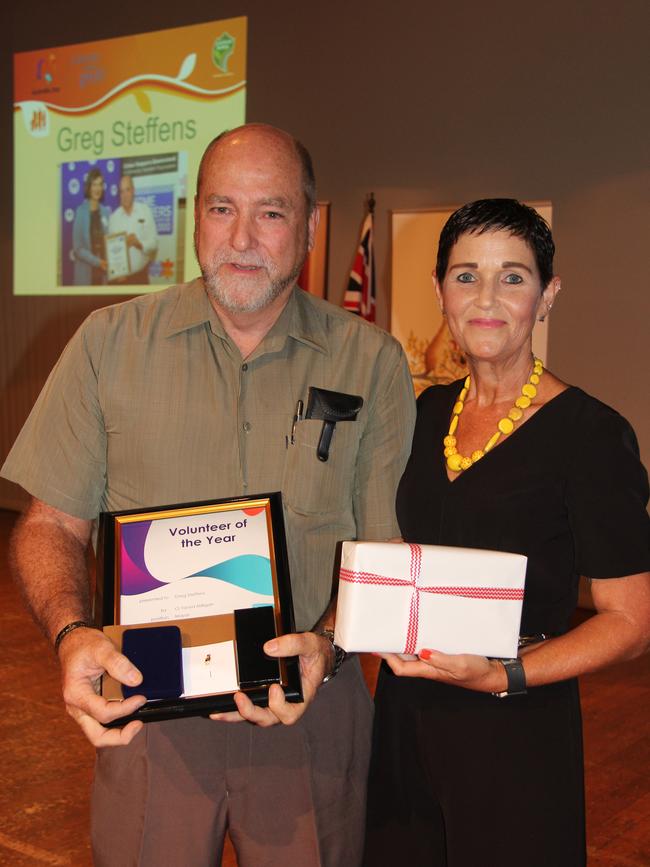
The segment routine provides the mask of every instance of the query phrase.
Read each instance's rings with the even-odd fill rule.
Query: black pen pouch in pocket
[[[323,420],[323,425],[317,448],[317,458],[322,461],[327,461],[335,426],[339,422],[354,421],[363,405],[364,400],[361,396],[332,391],[311,386],[309,390],[308,403],[305,418],[310,419]]]

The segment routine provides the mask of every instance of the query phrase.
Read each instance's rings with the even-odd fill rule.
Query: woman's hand
[[[507,685],[505,669],[499,661],[472,654],[446,654],[430,649],[421,649],[417,659],[407,660],[396,654],[379,654],[387,663],[395,675],[406,677],[420,677],[481,692],[493,693],[505,690]]]

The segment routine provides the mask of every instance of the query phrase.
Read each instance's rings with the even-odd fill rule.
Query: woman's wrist
[[[526,676],[522,660],[518,657],[514,658],[500,659],[496,662],[501,665],[506,675],[506,684],[504,688],[493,692],[493,695],[499,698],[524,695],[527,691]]]
[[[493,694],[497,694],[506,691],[508,686],[508,680],[505,668],[501,660],[496,658],[490,658],[490,668],[488,678],[488,684],[485,691]]]

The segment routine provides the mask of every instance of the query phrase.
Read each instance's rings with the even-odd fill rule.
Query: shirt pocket
[[[355,472],[361,429],[359,421],[341,422],[337,423],[333,433],[327,462],[319,460],[316,453],[324,421],[309,419],[299,422],[295,427],[294,444],[288,447],[282,491],[285,502],[295,512],[306,515],[319,515],[351,511],[355,479]]]

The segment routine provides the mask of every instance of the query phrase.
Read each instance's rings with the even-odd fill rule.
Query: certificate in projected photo
[[[107,277],[109,281],[121,278],[127,277],[130,271],[130,267],[127,236],[126,231],[112,234],[106,236],[105,240],[107,267]]]
[[[268,684],[281,683],[289,700],[302,700],[297,659],[275,660],[265,656],[261,645],[274,636],[295,631],[281,499],[279,492],[247,497],[101,514],[98,545],[98,592],[104,596],[100,603],[104,631],[121,650],[126,632],[132,660],[144,674],[143,684],[132,692],[145,695],[151,700],[131,718],[155,720],[234,709],[233,692],[243,689],[256,704],[266,705]],[[176,653],[183,676],[168,684],[157,660],[173,658]],[[125,694],[119,682],[105,676],[101,693],[108,699],[121,700]],[[177,626],[182,639],[176,649],[165,643],[169,637],[160,625]],[[127,717],[115,721],[122,726]]]

